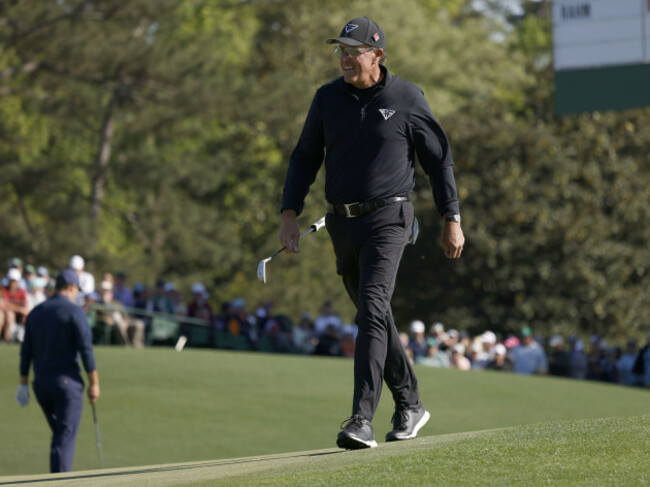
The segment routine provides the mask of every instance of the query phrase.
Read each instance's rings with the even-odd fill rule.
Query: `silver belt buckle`
[[[347,204],[343,204],[345,211],[346,218],[350,218],[354,217],[350,212],[350,207],[359,203],[357,202],[353,203]]]

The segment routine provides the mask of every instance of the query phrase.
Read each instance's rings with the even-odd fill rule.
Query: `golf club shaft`
[[[104,468],[103,458],[102,451],[101,442],[98,424],[97,418],[96,407],[95,402],[91,403],[92,408],[95,431],[96,444],[97,446],[100,465],[100,468]]]

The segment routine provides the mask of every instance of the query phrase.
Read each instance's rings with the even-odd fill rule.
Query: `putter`
[[[270,261],[274,257],[286,249],[286,246],[281,248],[268,257],[260,262],[258,266],[257,275],[258,279],[266,283],[266,263]],[[325,217],[323,217],[311,225],[309,229],[300,235],[299,238],[301,238],[313,232],[316,232],[322,228],[325,224]]]
[[[95,430],[95,435],[96,443],[98,451],[100,466],[103,470],[104,467],[102,451],[100,436],[97,418],[96,407],[95,403],[91,403]]]

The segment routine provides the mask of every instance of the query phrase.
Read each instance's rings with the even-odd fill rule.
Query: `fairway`
[[[103,392],[97,408],[106,468],[121,468],[206,461],[221,472],[224,466],[251,466],[257,462],[226,460],[288,453],[288,458],[311,465],[359,456],[382,463],[381,456],[395,451],[396,458],[385,469],[400,468],[400,450],[431,444],[434,458],[414,462],[434,462],[436,470],[444,456],[445,461],[477,462],[498,452],[495,446],[468,445],[464,442],[477,437],[493,440],[511,456],[526,445],[535,452],[535,438],[552,445],[534,455],[550,455],[557,461],[563,460],[553,452],[563,444],[590,437],[580,429],[600,431],[593,444],[585,440],[585,448],[606,448],[615,453],[624,452],[616,442],[619,427],[633,438],[638,430],[648,431],[647,415],[650,398],[648,391],[598,383],[487,372],[464,372],[416,367],[424,404],[432,413],[432,420],[421,432],[422,439],[401,445],[385,445],[382,438],[389,429],[393,403],[386,389],[373,424],[381,447],[376,451],[335,454],[332,449],[340,422],[350,414],[352,386],[352,360],[205,350],[129,349],[99,347],[96,352]],[[9,476],[47,474],[49,431],[35,400],[21,410],[14,399],[18,375],[18,346],[4,346],[0,348],[0,409],[5,413],[0,420],[3,441],[0,446],[0,485]],[[74,467],[75,472],[99,468],[91,411],[87,407],[83,415]],[[630,447],[644,444],[645,464],[649,464],[647,442],[629,439]],[[457,436],[445,435],[515,427],[519,428]],[[276,484],[271,478],[258,485],[293,485],[285,479]],[[561,423],[567,420],[620,418],[590,422]],[[506,438],[515,433],[523,436],[519,446]],[[270,462],[264,459],[255,469],[265,470]],[[185,467],[181,471],[204,471],[204,467]],[[177,476],[154,466],[165,478]],[[451,441],[460,452],[454,453],[446,444]],[[346,462],[341,460],[341,476],[346,474]],[[315,456],[299,452],[329,453]],[[564,436],[574,428],[577,434]],[[327,469],[340,468],[330,464]]]
[[[0,478],[0,486],[19,485],[31,482],[41,485],[98,487],[103,486],[244,486],[308,487],[325,486],[387,486],[405,485],[417,487],[442,486],[543,486],[550,485],[599,487],[648,485],[650,481],[650,435],[650,416],[550,423],[487,431],[419,438],[408,442],[385,444],[375,449],[350,452],[336,449],[215,461],[72,473],[58,476],[43,475],[39,476]]]

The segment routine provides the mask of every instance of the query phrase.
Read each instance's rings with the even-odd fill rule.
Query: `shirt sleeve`
[[[95,360],[92,345],[92,336],[85,312],[82,307],[77,307],[74,312],[73,316],[74,326],[74,332],[76,337],[78,350],[85,370],[88,373],[93,372],[96,368]]]
[[[318,106],[319,92],[317,92],[312,102],[299,140],[291,156],[284,186],[281,211],[292,208],[298,215],[303,211],[304,201],[310,189],[322,164],[324,156],[324,140],[321,120]]]
[[[428,176],[432,187],[435,204],[440,214],[456,214],[460,212],[453,169],[453,160],[448,140],[441,126],[435,118],[423,93],[418,91],[411,115],[410,125],[413,141],[418,158],[425,172]]]
[[[31,323],[33,314],[28,314],[25,324],[25,333],[20,351],[20,363],[19,368],[20,376],[28,377],[33,355],[32,335],[31,328]]]

